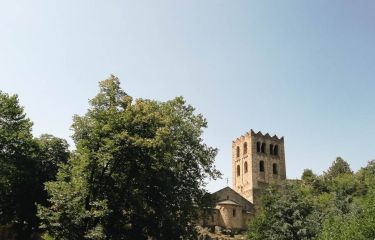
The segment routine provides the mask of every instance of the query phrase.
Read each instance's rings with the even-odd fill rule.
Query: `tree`
[[[47,198],[48,196],[45,190],[45,182],[56,180],[56,176],[60,165],[67,163],[70,153],[68,148],[69,146],[66,140],[54,136],[49,134],[43,134],[38,138],[34,139],[37,146],[36,157],[36,174],[35,176],[37,197],[36,202],[46,207],[48,203]]]
[[[351,174],[353,173],[348,163],[343,159],[341,157],[337,157],[335,161],[333,162],[331,166],[325,174],[324,174],[326,178],[331,179],[335,178],[336,177],[341,174]]]
[[[75,116],[73,126],[74,133],[73,138],[76,144],[77,149],[66,165],[59,170],[57,180],[46,184],[51,204],[50,208],[40,207],[39,215],[49,235],[58,239],[192,239],[195,234],[194,220],[198,217],[198,209],[205,204],[206,192],[203,188],[205,177],[215,178],[219,176],[213,165],[217,150],[204,144],[202,138],[202,129],[207,126],[206,120],[200,115],[194,114],[194,108],[186,104],[182,96],[166,102],[143,99],[134,100],[121,89],[119,80],[112,75],[108,80],[100,82],[100,93],[90,101],[90,108],[84,116]]]
[[[15,95],[9,95],[0,91],[0,224],[5,225],[11,225],[17,228],[21,240],[22,238],[22,233],[27,231],[36,226],[37,219],[35,215],[36,211],[35,202],[36,197],[35,188],[35,152],[36,147],[31,134],[32,122],[26,116],[22,108],[18,102],[18,97]]]
[[[54,136],[49,134],[44,134],[35,139],[38,146],[37,166],[39,171],[38,175],[42,183],[53,180],[55,180],[58,169],[61,164],[67,163],[70,153],[68,148],[69,146],[66,140]]]
[[[361,169],[354,174],[350,169],[349,164],[341,158],[337,158],[328,171],[322,175],[318,176],[308,169],[304,170],[302,177],[302,181],[296,181],[291,185],[278,190],[274,188],[269,188],[263,197],[261,212],[250,225],[250,229],[248,235],[250,239],[317,239],[321,240],[338,239],[342,240],[357,239],[375,239],[375,161],[370,161],[366,167]]]
[[[315,175],[311,169],[305,169],[302,175],[301,179],[306,182],[313,182],[316,177],[317,177],[316,174]]]
[[[328,215],[323,223],[323,228],[319,239],[325,240],[328,239],[338,239],[347,240],[355,238],[356,239],[375,239],[375,165],[375,160],[369,162],[367,166],[363,168],[356,173],[355,180],[360,182],[356,184],[362,189],[356,192],[355,200],[351,203],[349,211],[339,214],[332,214]],[[348,181],[345,183],[350,186],[354,184]]]
[[[249,239],[254,240],[268,239],[289,240],[311,239],[315,239],[319,233],[320,225],[320,213],[308,198],[304,194],[304,189],[301,189],[298,184],[292,185],[286,184],[283,188],[279,189],[273,186],[269,187],[263,195],[261,205],[261,213],[250,225],[248,232]]]
[[[337,240],[366,239],[375,239],[375,191],[371,188],[368,193],[364,196],[358,198],[356,203],[349,205],[349,210],[345,212],[341,211],[331,211],[325,218],[322,225],[322,229],[318,239],[322,240],[339,239]]]

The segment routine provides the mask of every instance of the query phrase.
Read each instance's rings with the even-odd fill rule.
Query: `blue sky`
[[[291,178],[299,178],[304,168],[310,168],[319,173],[327,169],[337,156],[343,156],[355,171],[375,157],[375,24],[375,1],[318,1],[262,1],[224,1],[220,0],[160,1],[143,1],[46,0],[20,1],[0,1],[0,90],[10,93],[17,93],[25,110],[34,123],[34,134],[50,133],[69,140],[73,114],[84,114],[88,106],[88,100],[98,92],[98,82],[113,74],[119,77],[125,90],[134,97],[166,100],[181,95],[207,118],[209,125],[204,134],[205,142],[220,149],[215,164],[224,175],[224,179],[207,185],[211,192],[226,185],[225,177],[231,179],[231,141],[251,129],[285,137],[287,176]]]

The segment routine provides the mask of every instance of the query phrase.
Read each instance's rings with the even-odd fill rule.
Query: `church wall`
[[[241,206],[231,205],[219,205],[218,207],[220,214],[218,221],[219,225],[220,226],[225,228],[236,229],[242,229],[243,227],[243,221],[242,208]]]
[[[215,193],[215,195],[217,199],[217,201],[227,200],[231,200],[237,203],[242,206],[243,206],[243,209],[247,211],[253,211],[254,207],[248,202],[228,187],[227,187]]]
[[[232,144],[232,188],[243,196],[248,199],[252,196],[250,191],[253,187],[251,179],[253,174],[251,170],[253,167],[253,163],[251,159],[253,149],[252,151],[251,135],[247,133],[245,136],[241,136],[238,141],[234,141]],[[244,146],[245,142],[247,145],[247,150],[244,154]],[[240,166],[240,174],[238,177],[237,167]],[[240,151],[239,155],[237,155],[237,147],[239,147]],[[247,170],[246,172],[245,163],[247,164]]]

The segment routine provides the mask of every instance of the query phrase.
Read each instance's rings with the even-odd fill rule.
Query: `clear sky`
[[[36,136],[47,133],[70,140],[72,115],[85,113],[89,100],[98,92],[98,82],[113,74],[119,77],[125,90],[134,97],[138,97],[165,100],[181,95],[208,119],[209,126],[204,135],[205,141],[220,150],[215,165],[225,175],[223,180],[209,183],[208,190],[213,191],[225,186],[227,176],[231,181],[231,141],[251,129],[285,137],[287,176],[291,178],[299,178],[304,168],[310,168],[319,173],[327,169],[337,156],[343,156],[355,171],[375,157],[375,1],[316,0],[312,1],[269,1],[265,0],[253,1],[204,0],[172,1],[138,0],[130,1],[58,0],[10,1],[0,0],[0,90],[10,93],[17,93],[28,115],[34,123],[33,131]]]

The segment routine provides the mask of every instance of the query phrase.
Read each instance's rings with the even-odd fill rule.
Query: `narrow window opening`
[[[233,209],[233,217],[237,216],[236,215],[236,209]]]
[[[261,148],[261,152],[264,153],[265,153],[265,145],[266,147],[265,143],[262,143]]]
[[[272,144],[271,143],[269,149],[270,151],[270,155],[274,155],[274,145]]]
[[[240,149],[238,145],[236,151],[236,156],[239,157],[240,157]]]
[[[257,152],[259,153],[261,150],[261,146],[260,142],[257,142]]]
[[[278,145],[275,145],[274,148],[274,152],[273,150],[274,155],[278,155]]]
[[[244,172],[247,173],[248,171],[248,165],[246,161],[244,164]]]
[[[243,154],[247,154],[247,143],[246,141],[243,145]]]
[[[273,164],[273,174],[277,175],[278,173],[278,169],[277,164]]]
[[[237,176],[240,176],[240,167],[241,166],[237,165]]]
[[[264,172],[264,161],[260,161],[259,166],[259,170],[260,172]]]
[[[227,195],[227,200],[229,200],[229,195]]]

